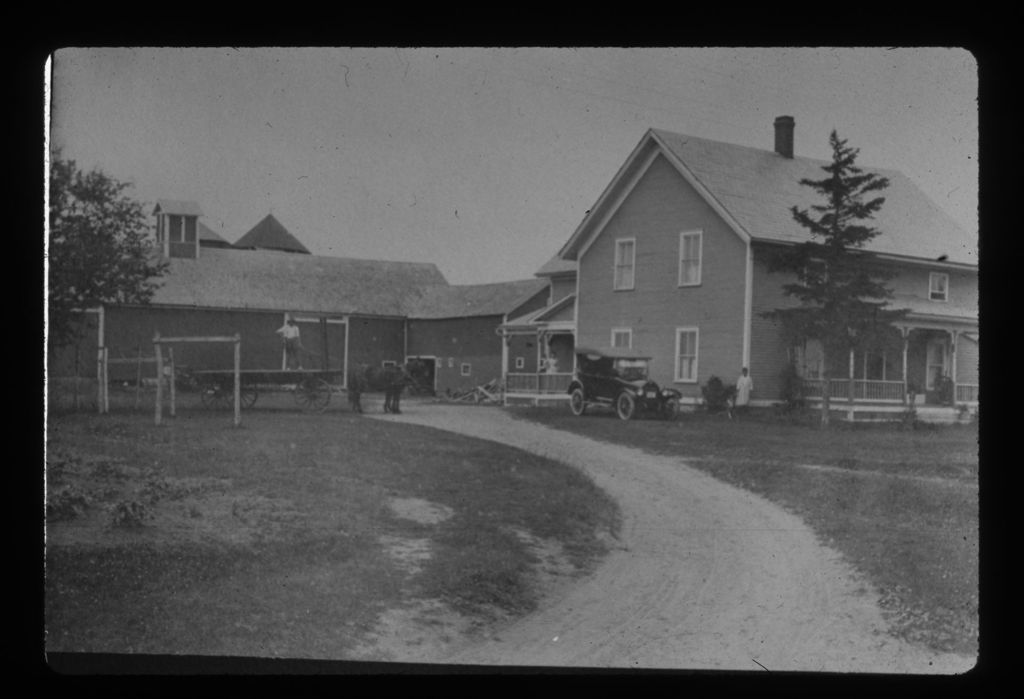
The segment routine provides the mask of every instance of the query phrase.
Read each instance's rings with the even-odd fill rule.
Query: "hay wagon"
[[[317,412],[322,411],[328,406],[333,392],[343,390],[343,383],[337,383],[345,374],[339,370],[239,370],[240,403],[243,408],[251,408],[256,402],[261,392],[286,390],[291,392],[297,405],[304,410]],[[196,385],[203,405],[213,407],[230,407],[234,399],[234,370],[194,370],[189,372]]]

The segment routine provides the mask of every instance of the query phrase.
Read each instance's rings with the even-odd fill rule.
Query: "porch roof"
[[[545,307],[519,317],[510,320],[500,327],[507,329],[515,329],[536,330],[546,327],[575,327],[575,295],[571,294]]]

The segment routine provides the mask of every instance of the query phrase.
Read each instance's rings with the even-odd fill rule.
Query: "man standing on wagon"
[[[291,370],[296,368],[302,370],[301,360],[299,353],[301,349],[300,331],[294,318],[289,316],[283,326],[275,331],[282,335],[286,361],[286,368]]]

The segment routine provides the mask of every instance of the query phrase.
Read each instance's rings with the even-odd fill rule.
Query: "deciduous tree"
[[[48,333],[52,346],[64,346],[76,339],[78,331],[77,317],[86,309],[113,303],[145,303],[150,300],[167,265],[156,257],[150,240],[142,205],[124,194],[131,185],[120,182],[100,171],[81,172],[73,160],[64,159],[58,151],[51,160],[49,186],[48,276],[47,283]]]

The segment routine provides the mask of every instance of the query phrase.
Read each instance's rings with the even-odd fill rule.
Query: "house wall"
[[[714,374],[730,383],[741,370],[744,315],[744,292],[746,245],[709,206],[666,159],[659,154],[578,263],[579,284],[577,345],[609,346],[611,327],[633,328],[633,347],[652,355],[651,376],[661,384],[678,388],[685,396],[699,398],[701,385]],[[693,287],[678,287],[680,231],[703,228],[701,285]],[[674,383],[676,327],[697,327],[699,331],[697,383]],[[636,285],[634,291],[613,290],[614,239],[636,237]]]
[[[980,354],[978,342],[962,336],[958,338],[956,357],[957,382],[967,384],[979,384],[979,370]]]
[[[479,317],[423,320],[409,320],[409,356],[436,356],[438,360],[436,378],[436,389],[441,391],[472,388],[502,377],[502,341],[495,331],[503,320],[501,316],[483,316]],[[469,363],[469,376],[463,376],[461,372],[462,364]]]
[[[576,292],[576,279],[575,274],[566,276],[551,277],[551,290],[550,303],[553,303],[567,296]]]
[[[775,400],[781,396],[781,374],[789,359],[779,324],[762,316],[764,312],[795,305],[794,300],[784,295],[782,286],[795,280],[794,275],[786,273],[769,273],[764,258],[769,246],[754,244],[754,253],[750,372],[755,384],[754,399]],[[899,307],[901,298],[912,297],[928,306],[933,306],[937,314],[949,314],[952,307],[970,309],[977,308],[977,274],[908,264],[895,264],[899,274],[885,283],[893,290],[896,297],[892,302],[893,307]],[[911,334],[907,358],[907,381],[923,387],[925,380],[925,331],[916,331]],[[960,354],[957,358],[958,381],[962,383],[977,383],[977,345],[966,339],[960,339]],[[949,273],[949,302],[928,301],[929,271],[940,271]],[[841,377],[847,374],[848,358],[832,358],[830,364]]]

